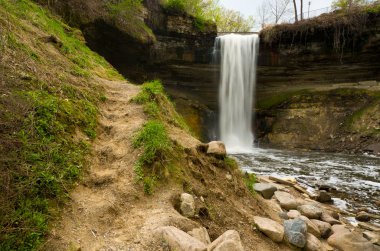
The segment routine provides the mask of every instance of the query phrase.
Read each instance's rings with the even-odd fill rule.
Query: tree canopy
[[[164,6],[167,8],[185,12],[189,14],[194,16],[198,21],[207,22],[211,21],[216,23],[219,32],[249,32],[254,26],[254,20],[252,16],[246,17],[240,12],[228,9],[220,5],[219,0],[164,0]]]

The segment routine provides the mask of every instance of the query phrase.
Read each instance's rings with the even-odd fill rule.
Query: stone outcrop
[[[288,242],[293,245],[297,247],[303,248],[306,244],[307,228],[306,224],[302,219],[299,218],[292,220],[286,220],[284,223],[285,233],[285,237]]]
[[[244,251],[244,249],[241,242],[240,236],[238,232],[234,230],[228,230],[218,238],[209,245],[207,249],[209,251]]]
[[[257,216],[254,216],[254,221],[259,230],[275,242],[280,242],[283,240],[284,234],[284,227],[280,224],[270,219]]]
[[[200,228],[196,228],[188,232],[188,234],[195,238],[199,240],[203,243],[207,245],[211,244],[210,238],[208,233],[206,229],[207,228],[202,227]]]
[[[305,216],[309,218],[310,219],[319,219],[323,213],[321,209],[315,206],[311,205],[302,205],[297,208],[300,213]]]
[[[380,247],[377,247],[358,233],[354,232],[346,232],[342,231],[344,232],[338,232],[329,237],[328,241],[329,245],[336,248],[340,250],[348,251],[367,250],[373,251],[378,250],[380,250]]]
[[[266,199],[271,199],[274,194],[277,190],[278,189],[274,186],[270,184],[266,183],[256,183],[253,188],[256,192],[260,194]]]
[[[225,145],[223,142],[219,141],[213,141],[208,144],[207,153],[208,154],[213,155],[219,158],[223,158],[226,157],[227,154]]]
[[[194,251],[206,251],[207,249],[206,245],[197,239],[182,231],[172,226],[167,226],[169,227],[163,227],[158,230],[163,238],[171,249],[172,250]]]
[[[194,199],[192,195],[186,193],[182,193],[180,197],[180,210],[183,216],[184,215],[186,217],[193,217],[195,214],[195,203]]]
[[[281,207],[287,210],[296,209],[297,209],[298,205],[297,201],[294,196],[286,192],[280,191],[276,191],[275,194],[275,198],[278,200]]]

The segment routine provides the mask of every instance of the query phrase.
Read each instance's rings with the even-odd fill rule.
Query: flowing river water
[[[297,181],[312,193],[318,184],[322,184],[330,186],[335,189],[332,192],[334,204],[341,209],[351,212],[355,212],[360,208],[367,208],[371,213],[380,214],[380,209],[375,202],[380,199],[380,157],[365,155],[357,155],[339,154],[309,151],[292,151],[256,148],[250,153],[233,154],[237,159],[242,169],[248,172],[252,172],[258,175],[282,177],[295,177]]]

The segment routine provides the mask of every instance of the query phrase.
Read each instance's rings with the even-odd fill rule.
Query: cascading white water
[[[252,151],[254,137],[252,131],[252,118],[254,98],[254,94],[256,82],[256,75],[257,57],[259,46],[259,37],[256,35],[241,35],[231,34],[218,37],[216,40],[215,48],[220,51],[220,61],[221,69],[219,93],[220,119],[220,125],[221,139],[226,145],[227,151],[231,153]]]

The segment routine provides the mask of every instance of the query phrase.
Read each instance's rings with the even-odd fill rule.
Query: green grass
[[[173,150],[173,145],[168,135],[164,124],[161,121],[149,120],[137,134],[133,141],[133,146],[136,148],[143,148],[143,153],[139,157],[136,163],[134,168],[138,181],[142,181],[144,186],[144,192],[149,195],[153,193],[153,187],[157,179],[155,172],[157,170],[153,170],[154,163],[158,163],[164,167],[168,162],[168,157]]]
[[[152,194],[154,190],[154,186],[168,174],[177,175],[181,172],[177,164],[177,159],[180,154],[180,147],[172,143],[167,132],[167,128],[171,125],[187,130],[188,128],[182,117],[176,112],[174,106],[165,94],[164,89],[160,81],[157,80],[144,83],[141,87],[140,93],[132,99],[132,102],[143,105],[145,113],[149,120],[137,134],[133,142],[134,148],[142,148],[143,152],[139,157],[135,165],[134,170],[138,181],[143,183],[144,191],[147,194]]]
[[[116,78],[123,79],[109,64],[104,58],[93,52],[86,46],[84,42],[78,39],[77,35],[78,31],[66,25],[53,16],[46,10],[28,0],[20,0],[16,1],[6,0],[0,0],[0,6],[10,14],[10,18],[13,18],[18,25],[23,26],[25,25],[19,21],[24,20],[46,32],[57,37],[63,44],[59,48],[62,54],[63,54],[84,71],[92,70],[100,76],[110,78]],[[39,57],[36,53],[34,57]]]
[[[151,119],[153,119],[167,122],[181,128],[187,132],[191,133],[189,128],[183,118],[175,110],[174,104],[171,102],[165,93],[162,83],[158,80],[148,82],[144,83],[141,87],[141,92],[137,96],[132,99],[132,102],[143,105],[145,114]]]
[[[0,0],[0,26],[5,27],[0,40],[1,55],[5,55],[18,64],[8,64],[2,69],[5,73],[2,77],[5,84],[0,86],[1,92],[7,94],[0,97],[0,120],[4,130],[0,130],[0,182],[1,186],[0,203],[0,250],[37,250],[45,240],[50,220],[55,217],[66,200],[68,193],[80,176],[86,163],[85,158],[90,151],[91,140],[96,137],[98,103],[106,100],[102,89],[96,86],[91,77],[95,75],[114,80],[122,78],[104,59],[89,49],[83,41],[78,31],[64,24],[44,9],[28,0]],[[39,40],[45,36],[54,36],[61,42],[54,44],[58,57],[52,59],[44,42]]]
[[[96,137],[97,111],[95,105],[82,99],[63,99],[44,91],[30,91],[20,93],[31,105],[29,115],[24,122],[24,126],[17,136],[22,144],[19,150],[19,166],[12,171],[13,178],[17,184],[15,188],[17,196],[14,202],[15,209],[1,219],[2,232],[0,250],[33,250],[41,244],[48,229],[48,223],[51,213],[52,205],[63,202],[66,197],[67,191],[78,178],[81,172],[84,162],[84,157],[89,151],[89,143],[85,140],[74,140],[71,136],[76,128],[80,128],[90,139]]]
[[[256,175],[252,173],[247,173],[247,171],[244,175],[244,182],[246,186],[251,193],[254,193],[254,191],[253,187],[256,182]]]

